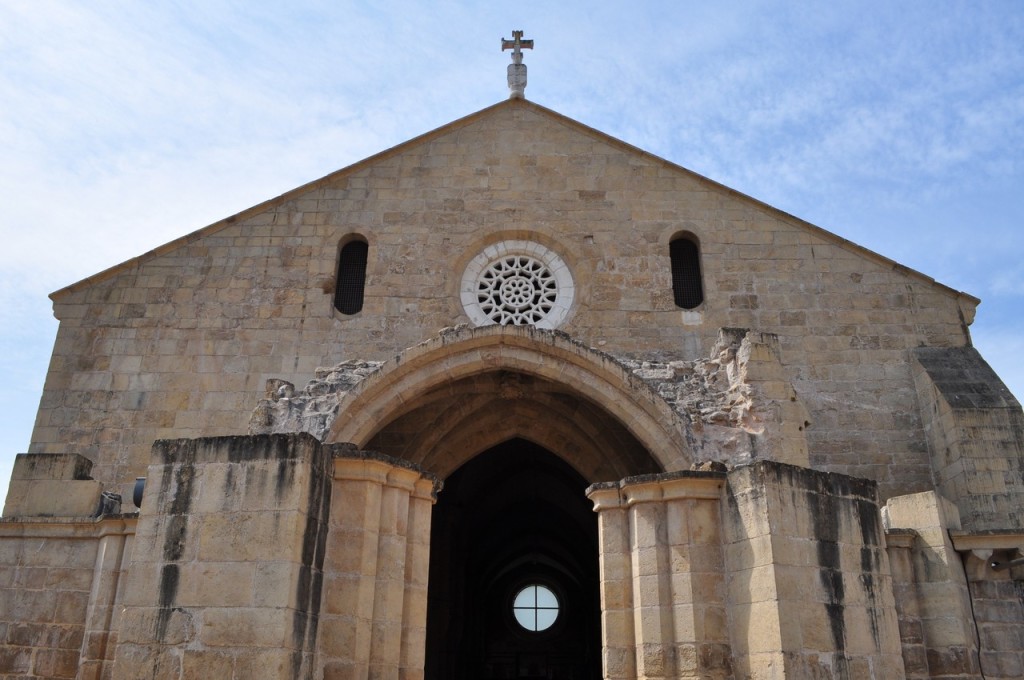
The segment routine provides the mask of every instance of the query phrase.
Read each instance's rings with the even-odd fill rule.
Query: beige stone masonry
[[[1021,643],[1021,637],[1024,632],[1024,607],[1021,603],[1024,585],[1024,534],[1017,531],[995,531],[968,533],[961,531],[950,531],[951,538],[964,563],[979,639],[979,666],[987,680],[1008,680],[1024,677],[1024,647]]]
[[[596,485],[587,490],[599,518],[600,565],[604,678],[732,678],[724,607],[719,505],[723,476],[717,473],[683,472],[628,478],[619,483]]]
[[[873,482],[770,462],[762,462],[730,471],[722,508],[724,555],[731,648],[736,676],[764,679],[801,677],[890,679],[904,676],[892,583],[877,504],[877,491]]]
[[[330,492],[330,462],[317,441],[308,435],[270,435],[156,442],[138,527],[129,563],[113,671],[113,679],[209,677],[215,668],[221,677],[298,678],[311,674],[317,629]]]
[[[31,453],[77,453],[95,460],[94,476],[108,489],[128,497],[134,478],[145,474],[154,439],[219,436],[243,432],[269,378],[304,385],[318,368],[357,359],[384,361],[436,335],[438,330],[468,322],[458,295],[463,269],[485,247],[507,240],[531,240],[558,254],[571,271],[577,295],[562,330],[583,345],[626,361],[693,361],[709,355],[721,328],[754,328],[777,337],[781,372],[811,417],[779,411],[783,429],[811,421],[805,437],[812,466],[878,480],[882,497],[927,489],[932,479],[907,353],[912,347],[963,347],[977,301],[822,230],[528,101],[506,101],[230,218],[53,295],[55,314],[61,323],[30,449]],[[357,234],[369,243],[365,305],[357,315],[343,316],[331,306],[339,243]],[[673,305],[668,243],[683,230],[700,240],[705,302],[687,313]],[[372,410],[342,424],[332,441],[351,441],[366,447],[383,412]],[[663,427],[623,400],[621,419],[645,442],[658,440]],[[676,447],[649,449],[671,457],[663,469],[687,469],[691,460]],[[581,387],[593,392],[601,384],[580,379]],[[567,356],[565,379],[576,368]],[[558,369],[549,354],[544,371]],[[592,479],[619,479],[628,473]]]
[[[82,456],[74,454],[53,454],[45,456],[26,454],[19,454],[15,459],[12,475],[12,479],[21,481],[38,480],[84,480],[89,479],[93,465],[92,461]]]
[[[333,453],[333,486],[329,536],[326,548],[323,605],[319,623],[318,666],[324,680],[375,679],[415,680],[423,678],[426,623],[431,509],[441,483],[406,462],[356,450],[353,446],[338,445],[330,447]]]
[[[952,543],[949,531],[960,528],[960,519],[955,505],[935,492],[923,492],[889,499],[883,512],[887,532],[898,530],[913,530],[913,540],[906,547],[890,546],[889,551],[901,567],[894,571],[894,588],[900,613],[904,649],[923,647],[924,659],[918,649],[907,654],[908,677],[974,678],[979,676],[977,637],[968,586],[963,564]]]
[[[122,586],[126,561],[132,550],[136,520],[132,519],[129,524],[113,527],[99,537],[88,610],[85,619],[85,630],[78,670],[77,680],[100,680],[111,677],[113,660],[118,640],[117,633],[120,623]]]
[[[972,531],[1002,530],[1024,524],[1024,412],[1016,399],[974,348],[921,348],[913,351],[915,381],[939,493],[957,505],[963,528]]]
[[[39,517],[87,517],[96,514],[102,490],[100,482],[91,479],[92,461],[78,454],[20,454],[16,457],[3,514],[4,517]]]
[[[929,678],[927,649],[924,637],[920,599],[916,587],[914,572],[914,547],[917,540],[917,532],[907,529],[886,529],[886,547],[893,583],[893,592],[896,603],[902,651],[906,679],[911,680]]]
[[[105,558],[101,546],[120,546],[129,541],[135,525],[134,518],[121,516],[88,521],[71,521],[64,519],[0,519],[0,678],[77,678],[84,680],[99,678],[99,666],[112,650],[108,645],[109,632],[116,621],[117,561]]]

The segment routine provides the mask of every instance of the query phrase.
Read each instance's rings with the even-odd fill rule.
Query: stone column
[[[598,514],[600,586],[602,629],[602,660],[605,678],[617,680],[636,677],[635,641],[632,594],[632,571],[628,509],[621,501],[617,482],[604,485],[596,485],[589,490],[588,497],[593,501]]]
[[[130,554],[136,520],[106,519],[100,535],[86,619],[77,680],[98,680],[105,677],[103,672],[111,666],[117,644],[118,604],[117,600],[125,556]]]
[[[327,514],[331,494],[329,461],[318,440],[306,434],[206,438],[156,442],[127,576],[113,675],[114,680],[242,677],[285,680],[312,677],[320,598]]]
[[[595,485],[587,491],[599,515],[604,678],[731,678],[722,594],[723,582],[718,509],[724,475],[712,472],[679,472],[626,479],[619,483]]]
[[[931,491],[890,498],[884,510],[888,531],[913,530],[914,539],[908,543],[907,563],[899,573],[902,582],[895,585],[900,591],[913,590],[914,600],[899,602],[905,618],[913,613],[918,625],[904,630],[904,644],[923,645],[925,658],[916,657],[913,670],[923,676],[949,678],[977,678],[981,673],[978,658],[977,631],[964,566],[950,538],[950,529],[960,529],[960,518],[955,505],[935,492]]]
[[[377,454],[358,451],[347,445],[334,445],[334,489],[326,558],[323,604],[320,626],[319,658],[324,680],[414,679],[423,677],[431,509],[440,483],[407,462]]]
[[[921,618],[922,607],[914,576],[913,550],[916,539],[916,532],[909,530],[886,530],[886,550],[889,560],[897,612],[906,680],[923,680],[929,677],[927,655]]]

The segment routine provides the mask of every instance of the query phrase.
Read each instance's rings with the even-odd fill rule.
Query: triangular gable
[[[743,193],[708,178],[702,175],[533,102],[522,99],[508,99],[456,120],[263,202],[53,292],[49,297],[55,301],[66,294],[79,291],[174,250],[213,234],[251,216],[255,215],[387,159],[476,122],[499,110],[510,107],[525,107],[554,121],[631,154],[637,155],[685,175],[715,190],[762,209],[780,220],[807,231],[861,257],[932,285],[945,294],[962,299],[974,306],[980,303],[980,299],[947,286],[920,272]]]

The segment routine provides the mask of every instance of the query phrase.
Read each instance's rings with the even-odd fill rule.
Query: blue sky
[[[530,99],[852,240],[984,300],[972,329],[975,344],[1019,397],[1024,391],[1024,2],[575,2],[224,2],[8,1],[0,5],[0,305],[0,373],[5,383],[0,405],[0,491],[6,483],[14,454],[26,451],[56,329],[47,295],[54,290],[393,145],[506,98],[506,54],[499,40],[520,27],[537,43],[527,54]]]

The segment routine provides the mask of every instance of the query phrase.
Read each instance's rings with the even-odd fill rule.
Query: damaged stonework
[[[706,460],[719,460],[735,466],[764,458],[807,467],[809,461],[805,430],[810,425],[808,412],[785,375],[779,357],[778,339],[775,335],[735,328],[723,328],[708,358],[693,361],[651,362],[634,360],[623,362],[639,377],[649,384],[686,420],[695,457]]]
[[[299,394],[295,394],[295,385],[283,380],[273,379],[267,380],[265,397],[259,402],[250,419],[249,433],[253,435],[301,432],[306,432],[323,441],[338,412],[339,403],[344,396],[365,378],[379,370],[384,362],[350,360],[329,368],[320,368],[316,370],[314,379],[309,382]]]
[[[655,362],[614,357],[590,348],[639,378],[679,414],[695,459],[719,461],[733,466],[764,459],[802,466],[810,464],[805,429],[810,425],[808,412],[786,376],[779,357],[777,336],[744,329],[720,329],[719,337],[708,358],[691,361]],[[259,402],[250,419],[249,434],[307,432],[324,442],[339,411],[340,401],[364,379],[381,369],[384,362],[349,360],[333,367],[316,369],[315,377],[297,394],[293,383],[276,379],[267,380],[265,397]],[[442,330],[440,336],[458,333],[463,327]]]

